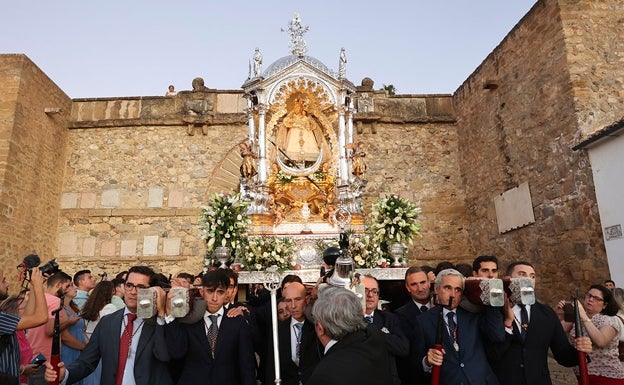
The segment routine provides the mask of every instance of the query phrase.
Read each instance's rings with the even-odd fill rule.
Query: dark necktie
[[[301,338],[302,332],[302,328],[303,324],[301,323],[295,323],[294,325],[295,329],[296,345],[296,360],[295,364],[299,366],[300,356]]]
[[[129,354],[133,336],[133,323],[137,316],[135,313],[127,313],[127,323],[120,338],[119,351],[118,366],[115,384],[120,385],[122,384],[124,372],[127,360],[129,359]]]
[[[454,347],[456,351],[459,351],[459,347],[457,341],[457,325],[455,319],[454,320],[455,313],[451,311],[447,313],[448,323],[449,333],[451,337],[453,343],[453,347]]]
[[[373,316],[365,316],[365,320],[368,324],[372,324],[373,322]]]
[[[210,344],[213,359],[214,359],[216,343],[218,334],[218,322],[217,322],[219,314],[211,314],[213,315],[209,315],[209,317],[211,321],[211,325],[209,329],[207,334]]]
[[[455,313],[454,312],[451,312],[447,313],[448,322],[448,326],[451,333],[451,336],[455,339],[455,334],[457,327],[454,317]]]
[[[526,337],[529,321],[527,309],[526,309],[525,305],[519,305],[520,307],[520,311],[521,325],[520,330],[521,336],[523,340],[524,341]]]
[[[420,309],[421,313],[423,313],[427,311],[428,311],[428,307],[425,305],[421,305]]]

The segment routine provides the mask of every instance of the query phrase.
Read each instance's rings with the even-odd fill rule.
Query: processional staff
[[[274,364],[275,370],[275,384],[280,384],[281,380],[280,371],[281,373],[279,353],[278,332],[277,304],[276,293],[278,286],[279,288],[280,280],[280,276],[277,272],[277,266],[272,266],[268,268],[265,277],[265,287],[270,290],[271,306],[272,333],[273,337]]]

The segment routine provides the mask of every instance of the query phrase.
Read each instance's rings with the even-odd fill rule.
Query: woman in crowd
[[[90,338],[96,326],[101,318],[118,310],[118,309],[111,301],[116,290],[113,281],[101,281],[95,286],[88,298],[82,310],[82,318],[85,320],[86,332],[87,337]],[[92,374],[82,380],[84,385],[99,385],[101,376],[101,361]]]
[[[70,322],[70,326],[61,331],[61,361],[68,365],[77,359],[83,349],[88,341],[85,334],[85,324],[84,319],[80,318],[80,310],[77,305],[73,300],[77,294],[77,287],[72,283],[67,292],[63,298],[64,304],[63,309],[68,318],[73,320],[76,322]],[[80,381],[75,383],[81,385],[84,383]]]
[[[611,291],[601,285],[592,285],[584,297],[583,306],[578,306],[584,334],[590,337],[593,347],[593,352],[589,355],[592,360],[588,363],[589,385],[624,385],[624,370],[619,360],[618,354],[619,332],[618,324],[615,316],[618,311],[618,306]],[[573,323],[563,320],[562,325],[572,339],[574,336]],[[578,376],[578,367],[574,369]],[[559,307],[563,306],[560,301]]]
[[[20,353],[20,359],[19,363],[20,367],[20,384],[28,384],[28,376],[37,371],[38,366],[29,363],[33,357],[33,351],[26,337],[24,330],[16,330],[16,335],[18,340]],[[29,296],[29,291],[19,295],[11,295],[0,304],[0,311],[11,314],[22,316]]]
[[[624,363],[624,289],[617,287],[613,289],[613,295],[618,305],[618,312],[616,315],[616,320],[619,325],[619,346],[618,344],[619,352],[619,356],[620,362]]]

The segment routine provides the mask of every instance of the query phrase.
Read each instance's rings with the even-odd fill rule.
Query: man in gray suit
[[[59,363],[59,373],[62,385],[71,384],[82,379],[95,370],[100,359],[102,360],[102,370],[101,385],[125,385],[131,383],[138,385],[172,385],[166,364],[169,359],[162,326],[157,325],[155,317],[148,319],[136,319],[138,288],[150,288],[150,282],[155,273],[147,266],[135,266],[129,270],[125,284],[125,308],[101,319],[94,332],[91,339],[76,361],[66,368],[63,363]],[[166,294],[162,288],[156,287],[158,310],[158,316],[164,317]],[[47,362],[45,376],[46,381],[54,381],[57,376],[51,364]],[[120,360],[120,352],[128,357]],[[131,332],[129,323],[133,323]]]

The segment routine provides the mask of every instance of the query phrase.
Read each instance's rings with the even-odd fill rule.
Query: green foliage
[[[385,85],[384,83],[383,86],[382,90],[385,90],[388,94],[389,95],[395,95],[398,90],[397,90],[393,84]]]

